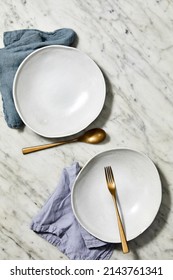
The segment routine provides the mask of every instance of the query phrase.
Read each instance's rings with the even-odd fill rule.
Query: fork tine
[[[108,174],[109,178],[109,182],[112,183],[111,171],[111,167],[109,166],[108,166],[108,172],[109,176]]]
[[[109,168],[111,167],[108,166],[104,168],[105,170],[105,174],[107,183],[110,183],[110,175]]]
[[[110,165],[109,167],[108,165],[106,168],[105,166],[105,170],[106,178],[108,183],[112,183],[111,169]]]
[[[104,168],[105,172],[105,175],[107,183],[108,185],[109,181],[108,178],[108,174],[107,167]]]
[[[115,182],[113,172],[111,167],[110,165],[109,169],[111,181],[113,184]]]

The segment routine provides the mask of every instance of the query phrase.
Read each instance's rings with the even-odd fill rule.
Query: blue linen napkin
[[[58,185],[54,192],[37,215],[37,216],[33,218],[31,225],[31,229],[43,238],[58,248],[62,253],[66,254],[69,259],[78,260],[88,260],[109,259],[114,249],[114,245],[110,243],[106,243],[96,238],[86,231],[77,221],[73,213],[71,205],[71,189],[77,175],[80,170],[80,165],[76,162],[71,165],[71,166],[64,168]]]
[[[71,29],[66,28],[62,28],[54,31],[55,32],[44,32],[39,30],[33,29],[27,29],[4,32],[4,38],[3,36],[4,44],[4,48],[0,49],[0,89],[2,96],[4,116],[7,123],[9,127],[14,128],[20,128],[24,125],[16,110],[14,104],[12,94],[12,89],[14,77],[17,70],[22,61],[32,52],[37,49],[45,46],[52,45],[64,45],[69,46],[73,44],[76,38],[76,33]]]

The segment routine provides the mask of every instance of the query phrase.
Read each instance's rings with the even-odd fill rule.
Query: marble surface
[[[163,192],[162,202],[157,217],[149,228],[136,239],[129,242],[131,252],[123,256],[120,245],[116,245],[111,259],[173,259],[173,213],[172,209],[173,191],[173,121],[173,97],[172,93],[173,85],[173,2],[169,0],[141,0],[133,1],[103,0],[87,1],[77,0],[0,0],[0,47],[3,48],[3,32],[16,29],[33,28],[49,31],[64,27],[74,28],[78,36],[77,48],[87,53],[100,67],[105,75],[107,90],[107,95],[103,110],[99,116],[89,127],[103,127],[108,135],[107,140],[101,144],[95,146],[75,143],[44,151],[24,156],[20,151],[24,147],[51,142],[39,136],[26,127],[21,131],[8,128],[4,120],[1,100],[0,104],[0,221],[0,259],[68,259],[61,252],[31,231],[29,227],[32,218],[39,210],[56,187],[62,168],[69,165],[74,161],[78,161],[83,166],[88,160],[99,152],[118,147],[127,147],[139,150],[149,156],[157,166],[161,177]]]

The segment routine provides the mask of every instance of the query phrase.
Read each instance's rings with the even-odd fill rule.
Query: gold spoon
[[[103,129],[99,128],[97,128],[89,130],[82,135],[74,139],[70,140],[63,141],[54,143],[47,144],[31,147],[27,147],[22,149],[22,153],[25,154],[26,154],[38,151],[49,148],[58,146],[63,144],[75,142],[82,142],[92,144],[96,144],[102,142],[106,137],[106,133]]]

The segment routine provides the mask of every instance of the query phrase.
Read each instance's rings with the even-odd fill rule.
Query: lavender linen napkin
[[[71,29],[66,28],[62,28],[54,31],[55,32],[44,32],[39,30],[33,29],[27,29],[5,32],[3,37],[4,43],[4,48],[0,49],[0,89],[2,96],[4,116],[8,126],[12,128],[20,128],[24,125],[16,110],[14,104],[12,94],[12,90],[14,77],[17,70],[22,61],[32,52],[37,49],[43,47],[50,45],[64,45],[69,46],[74,43],[74,41],[76,38],[76,33]]]
[[[55,191],[40,211],[37,216],[32,219],[31,229],[49,242],[57,247],[62,253],[66,254],[69,259],[78,260],[88,260],[109,259],[113,251],[113,244],[104,242],[96,238],[90,234],[83,228],[79,224],[76,219],[73,213],[71,205],[71,189],[80,168],[78,163],[73,163],[70,167],[64,168],[58,185]]]

